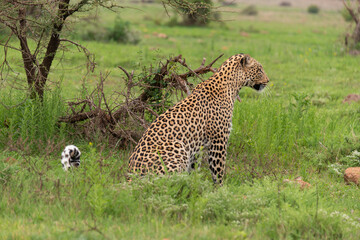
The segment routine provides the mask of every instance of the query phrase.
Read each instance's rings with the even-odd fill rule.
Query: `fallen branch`
[[[103,134],[108,134],[115,138],[118,145],[120,139],[120,145],[125,146],[129,142],[136,143],[141,136],[143,131],[147,128],[152,121],[172,105],[173,96],[178,96],[177,91],[190,95],[193,84],[189,83],[188,78],[195,77],[203,80],[200,75],[217,71],[212,66],[222,55],[213,60],[211,63],[205,66],[205,57],[200,66],[194,70],[189,67],[184,59],[180,55],[166,60],[165,64],[159,64],[159,68],[154,71],[150,68],[150,73],[136,76],[133,71],[130,72],[120,66],[119,67],[124,73],[126,77],[124,79],[126,83],[125,87],[122,92],[115,92],[112,99],[108,99],[104,93],[103,87],[108,74],[104,75],[100,74],[100,80],[97,86],[86,98],[75,101],[69,101],[68,103],[70,114],[59,118],[59,122],[71,123],[72,124],[83,122],[84,129],[88,131],[99,131]],[[178,73],[173,69],[174,64],[179,64],[189,70],[184,73]]]

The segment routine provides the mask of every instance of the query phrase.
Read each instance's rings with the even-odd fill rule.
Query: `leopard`
[[[257,91],[261,91],[267,86],[269,79],[260,63],[248,54],[240,53],[230,57],[216,70],[212,76],[195,87],[191,94],[157,117],[142,135],[129,159],[128,174],[139,174],[143,176],[147,174],[163,174],[186,171],[191,172],[195,168],[197,160],[196,156],[202,148],[206,164],[210,170],[213,182],[222,185],[225,174],[225,167],[229,138],[232,126],[232,118],[235,102],[239,95],[239,91],[244,87],[249,87]]]

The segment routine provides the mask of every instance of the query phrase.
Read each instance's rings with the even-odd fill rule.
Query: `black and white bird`
[[[72,145],[67,145],[61,155],[61,160],[62,166],[65,172],[66,171],[72,167],[76,167],[80,166],[80,159],[81,153],[79,149],[76,146]]]

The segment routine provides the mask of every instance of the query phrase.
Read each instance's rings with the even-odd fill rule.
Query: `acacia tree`
[[[0,39],[0,45],[3,46],[4,57],[0,63],[0,80],[6,79],[6,73],[12,69],[12,63],[9,62],[7,56],[8,49],[15,50],[21,52],[21,60],[26,76],[27,84],[25,85],[31,99],[38,98],[43,99],[45,88],[54,58],[62,43],[67,42],[75,45],[83,51],[87,57],[88,61],[89,70],[93,70],[95,66],[93,55],[85,48],[79,44],[62,37],[68,19],[76,13],[88,11],[98,6],[113,9],[123,6],[114,5],[112,0],[39,0],[0,0],[0,38],[1,36],[1,29],[6,29],[10,32],[4,40]],[[176,9],[185,14],[197,12],[199,16],[208,14],[202,12],[206,6],[193,0],[163,0],[162,2],[165,9],[169,6]]]
[[[210,16],[213,10],[213,1],[211,0],[163,0],[162,2],[166,10],[166,6],[170,6],[172,8],[178,13],[183,16],[183,24],[188,25],[205,25],[209,22]]]
[[[360,0],[357,0],[357,3],[353,4],[344,0],[343,1],[343,3],[347,11],[348,11],[352,18],[355,23],[355,27],[353,33],[346,36],[345,40],[345,44],[351,48],[360,48]]]
[[[68,18],[77,12],[84,11],[89,11],[92,7],[101,6],[109,8],[115,7],[109,1],[101,0],[80,0],[72,4],[69,0],[1,0],[0,9],[0,27],[10,30],[7,38],[0,43],[3,47],[4,55],[0,66],[1,80],[4,80],[4,73],[12,67],[7,58],[8,49],[16,50],[21,52],[21,56],[26,76],[28,90],[30,98],[43,98],[45,86],[56,54],[62,42],[68,42],[74,44],[82,49],[87,56],[91,66],[94,67],[94,63],[91,55],[87,49],[72,41],[61,37],[65,24]]]

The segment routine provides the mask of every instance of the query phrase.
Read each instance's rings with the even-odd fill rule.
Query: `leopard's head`
[[[246,86],[250,87],[258,91],[260,91],[264,89],[268,83],[269,79],[266,74],[262,66],[258,61],[251,57],[247,54],[238,54],[229,58],[220,68],[225,70],[225,72],[231,72],[232,76],[231,78],[233,82],[232,85],[234,87],[238,90],[243,87]]]
[[[242,74],[241,78],[243,79],[239,80],[243,82],[243,86],[247,86],[259,91],[263,90],[265,88],[269,81],[269,79],[266,74],[263,68],[263,67],[258,61],[246,54],[245,54],[241,56],[240,61],[239,59]]]

